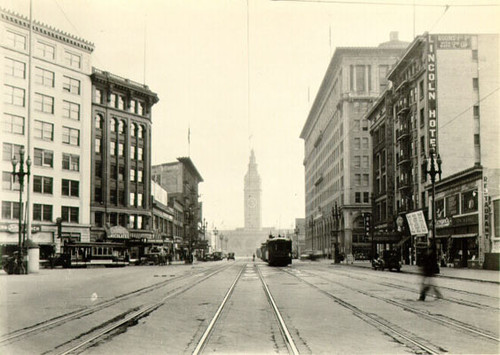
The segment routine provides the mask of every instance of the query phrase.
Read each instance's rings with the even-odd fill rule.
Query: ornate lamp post
[[[215,244],[217,243],[217,239],[218,231],[216,227],[214,227],[213,233],[215,237]],[[217,249],[216,247],[215,249]]]
[[[338,206],[336,202],[335,204],[332,208],[332,216],[335,222],[335,240],[333,253],[334,263],[338,263],[338,252],[337,248],[338,242],[339,224],[339,220],[341,216],[340,208]]]
[[[309,221],[309,226],[311,230],[311,251],[313,255],[314,253],[314,221],[313,216],[311,216],[311,219]]]
[[[296,226],[294,230],[294,231],[296,238],[297,252],[297,257],[300,258],[300,249],[299,236],[300,230],[298,226]]]
[[[220,239],[220,250],[222,253],[223,247],[223,243],[224,237],[223,233],[220,233],[219,237]]]
[[[428,158],[426,157],[424,161],[425,170],[425,174],[430,176],[432,187],[432,244],[433,254],[437,257],[436,229],[436,212],[435,193],[435,189],[436,175],[439,175],[439,180],[441,180],[441,176],[442,172],[441,167],[442,161],[439,154],[437,154],[437,160],[436,158],[436,154],[434,149],[430,149],[429,153],[430,157]],[[436,258],[437,265],[436,269],[439,273],[439,265]]]
[[[24,179],[26,175],[29,180],[30,172],[31,160],[29,156],[26,162],[26,172],[24,168],[25,163],[24,158],[25,153],[24,148],[21,148],[20,153],[20,160],[18,161],[15,155],[12,159],[12,165],[13,169],[12,173],[14,182],[17,175],[19,182],[20,186],[19,193],[19,207],[18,248],[17,262],[13,273],[20,274],[26,274],[26,269],[24,268],[23,259],[24,254],[23,245],[23,224],[22,217],[23,219],[22,196],[24,188]],[[19,170],[16,173],[16,167],[19,162]]]

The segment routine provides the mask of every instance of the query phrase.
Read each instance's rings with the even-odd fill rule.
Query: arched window
[[[95,119],[95,128],[98,129],[102,129],[103,123],[103,118],[101,114],[96,114]]]
[[[130,133],[132,137],[136,136],[137,127],[135,123],[133,123],[132,122],[131,127]]]
[[[138,129],[138,138],[144,138],[145,134],[145,127],[141,125]]]
[[[120,120],[119,123],[119,127],[118,132],[121,134],[125,134],[126,132],[126,122],[124,120]]]
[[[112,118],[110,124],[110,128],[111,132],[115,132],[117,131],[117,127],[118,123],[116,119],[114,118]]]

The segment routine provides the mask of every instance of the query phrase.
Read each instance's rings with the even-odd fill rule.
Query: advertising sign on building
[[[109,229],[109,237],[107,238],[114,239],[129,239],[129,233],[127,229],[121,226],[114,226]]]
[[[411,235],[424,235],[428,233],[428,230],[425,218],[423,211],[419,210],[421,211],[410,212],[412,213],[407,213],[406,216],[408,223]]]
[[[427,58],[426,62],[427,68],[427,91],[428,125],[428,144],[429,150],[433,150],[437,155],[437,88],[436,57],[435,36],[431,36],[427,33]]]
[[[471,35],[463,34],[441,34],[435,36],[437,37],[435,42],[438,49],[471,49]]]

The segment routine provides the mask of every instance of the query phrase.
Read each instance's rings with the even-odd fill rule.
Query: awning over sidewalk
[[[479,235],[475,233],[472,233],[468,234],[460,234],[452,235],[451,237],[455,239],[456,238],[474,238],[478,236]]]

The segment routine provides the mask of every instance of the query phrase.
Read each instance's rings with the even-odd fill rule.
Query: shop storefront
[[[477,167],[452,176],[436,184],[436,238],[438,254],[441,260],[441,266],[447,266],[476,268],[480,267],[484,259],[485,250],[484,245],[483,221],[481,217],[483,213],[483,205],[479,202],[483,200],[482,181],[482,169]]]

